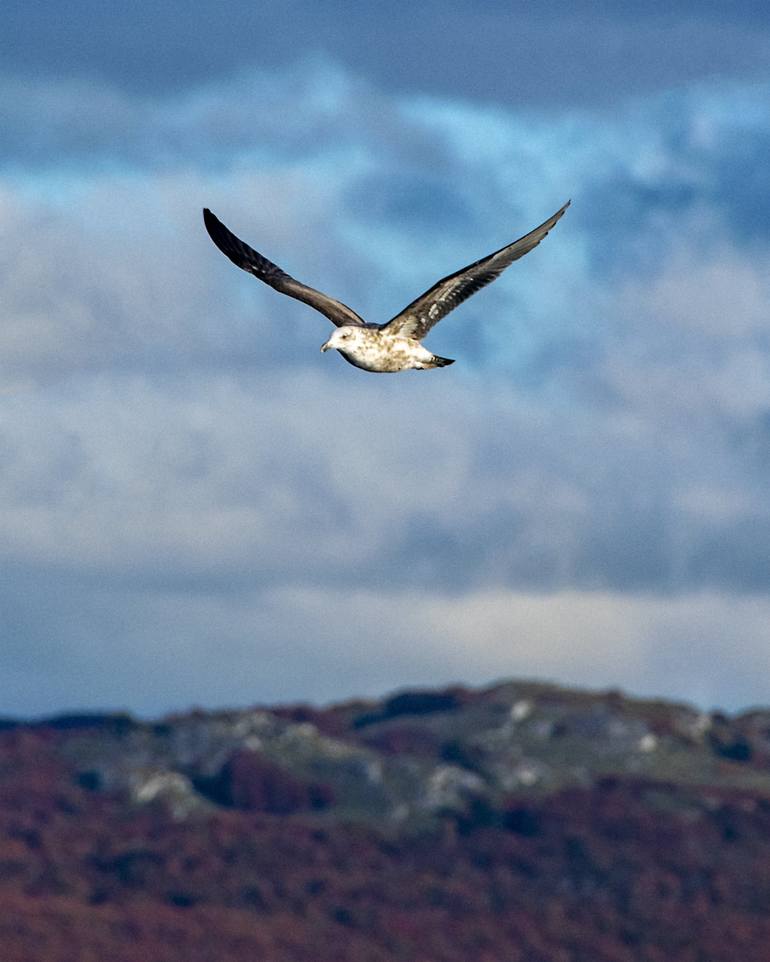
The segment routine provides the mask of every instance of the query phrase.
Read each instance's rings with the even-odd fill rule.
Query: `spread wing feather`
[[[365,326],[365,322],[358,314],[341,302],[298,281],[237,237],[207,208],[203,212],[205,226],[214,244],[236,265],[282,293],[304,302],[322,313],[336,326]]]
[[[381,328],[389,333],[421,340],[435,324],[470,296],[494,280],[512,263],[532,250],[548,233],[563,215],[569,205],[569,201],[544,223],[516,241],[440,280]]]

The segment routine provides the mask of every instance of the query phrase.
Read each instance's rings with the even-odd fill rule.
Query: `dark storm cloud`
[[[717,77],[750,79],[766,71],[769,28],[765,6],[755,2],[595,3],[484,4],[467,0],[429,0],[417,10],[405,1],[384,5],[368,0],[357,4],[223,0],[191,6],[181,0],[106,6],[96,0],[75,0],[65,5],[48,0],[30,4],[7,0],[0,15],[0,52],[6,72],[57,78],[74,75],[148,93],[172,92],[210,82],[244,69],[279,69],[308,55],[326,55],[393,91],[422,91],[518,105],[609,103],[619,96],[635,95]]]

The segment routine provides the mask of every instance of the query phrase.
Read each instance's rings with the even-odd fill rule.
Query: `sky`
[[[5,1],[0,15],[0,715],[29,717],[69,710],[124,709],[150,716],[190,708],[373,696],[396,688],[524,677],[673,698],[734,710],[770,703],[770,16],[763,2],[434,2],[414,4],[140,0],[130,5]],[[429,332],[427,346],[458,363],[432,372],[372,376],[318,350],[331,330],[325,318],[238,271],[214,248],[203,229],[201,207],[208,206],[235,232],[298,278],[339,298],[371,321],[386,321],[437,279],[526,233],[570,199],[573,205],[544,243]]]

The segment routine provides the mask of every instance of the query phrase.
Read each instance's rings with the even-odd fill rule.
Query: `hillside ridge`
[[[260,959],[272,962],[370,960],[580,962],[725,961],[765,961],[770,921],[770,708],[730,716],[668,701],[630,698],[617,691],[587,692],[527,681],[507,681],[485,688],[414,689],[323,707],[295,705],[208,712],[197,710],[147,722],[123,713],[71,714],[29,722],[0,723],[0,936],[5,962],[69,962],[102,958],[123,962],[145,957],[161,962]]]

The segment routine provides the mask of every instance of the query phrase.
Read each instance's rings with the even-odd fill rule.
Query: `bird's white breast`
[[[350,340],[341,351],[348,361],[358,367],[368,371],[388,373],[413,368],[428,360],[432,356],[417,342],[409,338],[385,334],[377,329],[361,329],[356,332],[356,337]]]

